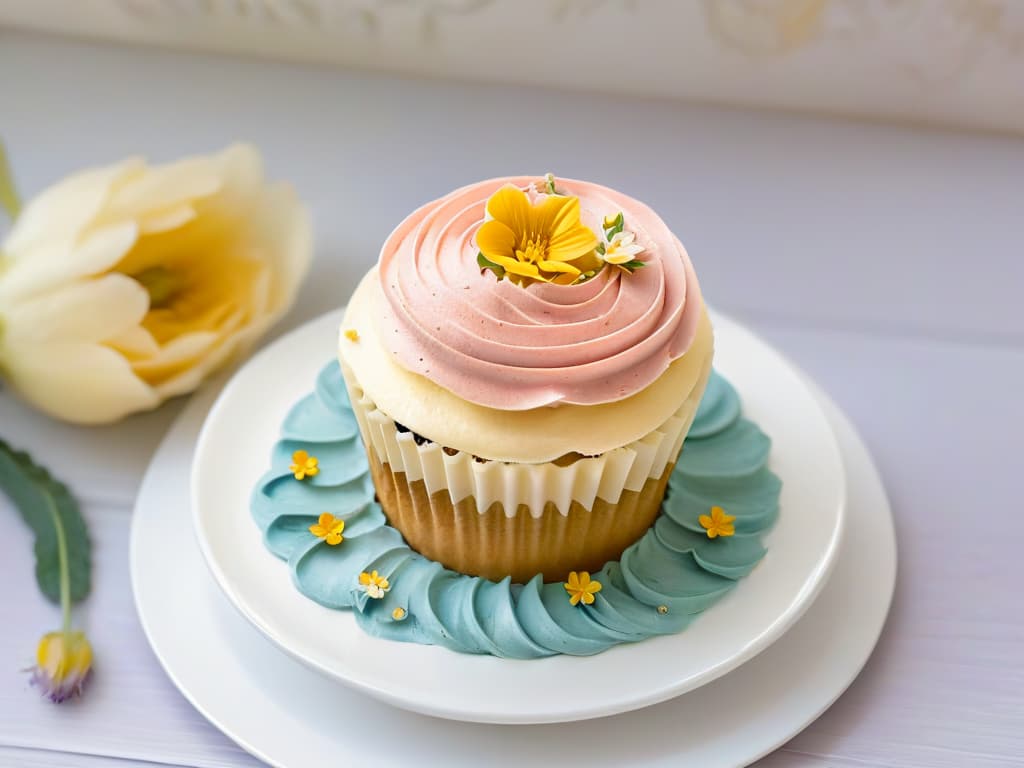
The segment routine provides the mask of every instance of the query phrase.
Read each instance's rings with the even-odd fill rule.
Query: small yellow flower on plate
[[[296,480],[302,480],[306,477],[313,477],[319,473],[318,460],[315,456],[310,456],[306,450],[296,450],[292,456],[292,462],[289,468]]]
[[[576,197],[556,194],[547,196],[534,205],[523,190],[513,185],[506,185],[492,195],[485,206],[489,218],[477,231],[476,242],[486,266],[520,286],[535,282],[551,282],[564,285],[573,283],[585,270],[593,267],[585,257],[591,256],[599,241],[597,235],[580,221],[580,200]]]
[[[369,573],[365,572],[360,573],[358,578],[360,587],[370,598],[377,599],[383,598],[385,593],[390,590],[390,584],[387,578],[380,575],[376,569]]]
[[[592,579],[587,571],[576,572],[574,571],[569,573],[567,582],[563,585],[569,595],[571,605],[576,606],[581,602],[586,605],[594,603],[596,593],[602,589],[602,583]]]
[[[404,620],[407,616],[407,612],[404,608],[400,607],[396,607],[392,612],[392,618],[397,621]]]
[[[735,535],[734,524],[735,517],[725,513],[724,509],[718,506],[713,506],[710,511],[710,515],[703,515],[699,516],[698,520],[700,524],[706,531],[708,538],[725,537]]]
[[[330,513],[325,512],[320,515],[317,523],[310,526],[309,531],[314,535],[325,540],[328,545],[334,546],[340,544],[343,540],[342,532],[345,526],[344,520],[338,519]]]

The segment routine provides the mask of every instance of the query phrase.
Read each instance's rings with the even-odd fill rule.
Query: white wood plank
[[[765,327],[765,335],[805,368],[835,399],[859,428],[877,461],[893,504],[900,561],[894,604],[878,649],[854,685],[822,718],[786,746],[795,751],[859,761],[872,766],[955,768],[1024,765],[1024,605],[1013,587],[1024,582],[1024,516],[1020,515],[1021,431],[1024,426],[1024,350],[864,337]]]
[[[0,747],[63,752],[210,768],[229,766],[253,766],[259,763],[212,727],[183,698],[163,672],[146,641],[134,610],[128,570],[128,519],[122,510],[88,506],[84,509],[90,528],[94,549],[94,583],[91,597],[75,611],[75,625],[86,631],[95,652],[94,674],[84,697],[58,706],[41,697],[22,670],[32,664],[37,643],[43,634],[60,627],[60,608],[44,601],[34,582],[30,535],[6,500],[0,495],[0,573],[5,597],[0,602],[0,731]],[[75,765],[70,757],[43,764]],[[22,763],[8,762],[0,751],[0,766],[14,766]],[[37,759],[49,760],[54,756],[45,754]]]

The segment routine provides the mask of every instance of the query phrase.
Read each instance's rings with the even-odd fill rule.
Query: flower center
[[[517,259],[522,262],[535,263],[546,259],[548,251],[548,243],[545,238],[529,239],[522,248],[516,250]]]
[[[142,270],[136,274],[130,276],[146,289],[150,298],[150,309],[162,308],[169,305],[179,291],[184,286],[180,275],[162,266],[154,266]]]

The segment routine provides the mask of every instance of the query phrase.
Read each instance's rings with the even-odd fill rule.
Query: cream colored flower
[[[620,231],[613,235],[606,244],[605,251],[600,257],[607,263],[616,265],[627,264],[645,249],[635,242],[635,233],[627,231]]]
[[[31,403],[58,418],[81,423],[105,423],[159,405],[164,399],[193,390],[208,374],[251,344],[290,307],[311,259],[311,234],[308,214],[289,187],[265,183],[260,155],[253,147],[238,145],[214,156],[193,157],[163,166],[147,166],[140,158],[73,175],[42,193],[25,207],[0,252],[0,376]]]

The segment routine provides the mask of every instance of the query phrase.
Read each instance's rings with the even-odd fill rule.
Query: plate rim
[[[794,702],[799,686],[785,685],[779,699],[764,705],[762,717],[771,720],[741,739],[736,726],[751,728],[749,723],[736,723],[724,743],[727,755],[715,753],[722,761],[719,764],[742,765],[755,761],[784,744],[824,713],[859,676],[873,652],[890,614],[898,569],[898,550],[891,508],[881,477],[863,440],[845,415],[816,385],[806,380],[836,428],[845,463],[859,464],[863,482],[869,487],[860,492],[868,496],[876,496],[868,514],[880,518],[875,523],[863,522],[872,529],[872,539],[885,559],[864,581],[858,580],[856,594],[874,597],[875,612],[870,626],[859,620],[849,633],[843,633],[844,641],[858,640],[855,648],[831,645],[825,649],[839,658],[830,658],[826,674],[839,674],[839,679],[828,681],[827,694],[805,707],[805,699]],[[274,748],[251,737],[266,731],[258,729],[246,736],[247,718],[236,718],[233,725],[228,714],[215,712],[212,705],[208,707],[188,680],[187,666],[174,654],[179,653],[173,643],[165,644],[160,626],[167,626],[160,611],[150,611],[143,592],[149,589],[150,578],[144,564],[154,561],[143,556],[143,544],[151,528],[144,510],[153,491],[150,487],[169,471],[167,466],[174,457],[172,450],[191,431],[194,434],[182,448],[184,451],[194,450],[194,437],[199,428],[190,424],[208,409],[219,386],[213,382],[194,397],[161,441],[141,482],[133,511],[129,541],[129,572],[133,599],[147,641],[161,667],[182,694],[213,725],[252,755],[273,766],[284,766],[291,758],[272,754]],[[669,708],[713,696],[729,679],[729,676],[661,706]],[[207,568],[207,587],[224,610],[237,618],[237,610],[223,608],[232,603],[215,586]],[[735,672],[736,675],[754,675],[767,665],[757,660]],[[258,640],[264,636],[246,621],[238,621],[242,628]],[[827,689],[817,684],[804,693],[810,698]],[[783,653],[787,637],[772,649],[772,653]],[[828,611],[828,603],[817,603],[810,610]],[[335,747],[340,755],[347,749],[343,740]],[[196,558],[203,559],[193,534]],[[184,522],[191,523],[191,514],[180,513]],[[839,610],[839,622],[852,614]],[[740,745],[753,747],[749,752],[739,752]],[[657,760],[659,766],[666,763],[654,757],[637,765]],[[199,674],[197,688],[208,678]],[[762,685],[752,686],[755,691],[763,691]],[[352,693],[340,685],[341,693]],[[228,713],[235,713],[234,707],[227,707]],[[794,720],[792,710],[800,709]],[[851,583],[856,576],[845,576]],[[290,748],[295,739],[287,739]],[[852,657],[850,665],[843,660]]]
[[[783,611],[733,655],[688,676],[608,702],[602,701],[569,709],[564,708],[522,711],[510,715],[507,711],[459,708],[445,705],[427,697],[409,695],[409,691],[395,691],[362,677],[349,676],[314,657],[306,656],[288,642],[237,590],[233,580],[224,570],[207,537],[199,489],[194,473],[221,408],[225,408],[233,395],[233,388],[249,368],[287,345],[294,337],[309,333],[309,329],[321,323],[339,325],[344,307],[319,315],[280,337],[251,358],[227,379],[205,417],[196,442],[190,475],[190,500],[192,527],[205,563],[215,582],[233,607],[265,637],[281,650],[301,663],[343,684],[395,706],[431,716],[467,722],[498,724],[534,724],[568,722],[609,716],[657,704],[705,685],[746,663],[773,644],[804,615],[826,584],[834,568],[846,523],[847,489],[844,462],[833,428],[810,387],[808,378],[788,359],[738,321],[720,312],[710,312],[716,328],[727,326],[764,350],[805,387],[807,396],[826,423],[829,435],[828,450],[836,455],[839,467],[837,520],[831,535],[804,583]],[[594,659],[615,651],[639,653],[645,642],[666,641],[684,636],[685,632],[618,647],[588,659]],[[499,664],[540,664],[574,657],[557,656],[529,661],[485,657]],[[443,653],[457,653],[437,646],[422,646]],[[392,644],[387,639],[371,638],[374,642]],[[286,564],[273,558],[286,570]],[[308,600],[295,589],[295,595]]]

